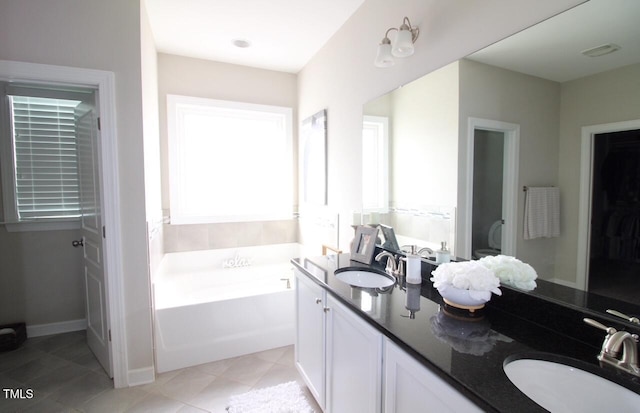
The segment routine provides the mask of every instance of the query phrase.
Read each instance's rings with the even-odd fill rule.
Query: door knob
[[[72,242],[72,246],[78,248],[76,247],[80,247],[84,245],[83,243],[83,239],[79,239],[81,240],[73,240]]]

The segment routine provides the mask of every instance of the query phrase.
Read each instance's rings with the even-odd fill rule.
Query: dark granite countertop
[[[378,291],[350,286],[334,277],[334,271],[343,268],[368,266],[350,260],[349,254],[292,259],[295,266],[384,335],[399,345],[416,359],[486,411],[509,412],[542,412],[546,411],[522,393],[510,382],[503,370],[505,358],[521,355],[536,357],[543,353],[549,353],[542,358],[569,357],[608,378],[640,394],[640,378],[632,378],[627,374],[599,367],[596,357],[604,334],[586,325],[582,321],[583,313],[523,294],[524,300],[513,290],[503,288],[503,297],[492,296],[492,300],[472,318],[444,304],[439,294],[428,279],[434,266],[423,262],[423,285],[400,284]],[[511,312],[509,308],[517,302],[518,311]],[[550,317],[555,321],[546,322]]]

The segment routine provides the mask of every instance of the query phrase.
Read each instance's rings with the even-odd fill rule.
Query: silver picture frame
[[[356,226],[355,236],[351,246],[351,260],[366,264],[371,264],[375,250],[378,228],[366,226]]]

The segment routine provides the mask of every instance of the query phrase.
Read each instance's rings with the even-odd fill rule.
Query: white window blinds
[[[74,110],[80,101],[26,96],[9,96],[11,109],[14,153],[16,207],[19,220],[31,220],[41,218],[59,218],[78,217],[80,213]]]

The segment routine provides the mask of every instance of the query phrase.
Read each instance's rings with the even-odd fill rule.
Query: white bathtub
[[[163,372],[293,344],[294,340],[294,313],[293,270],[289,260],[300,255],[300,244],[278,244],[266,246],[173,253],[166,254],[153,281],[155,315],[154,326],[157,372]]]

